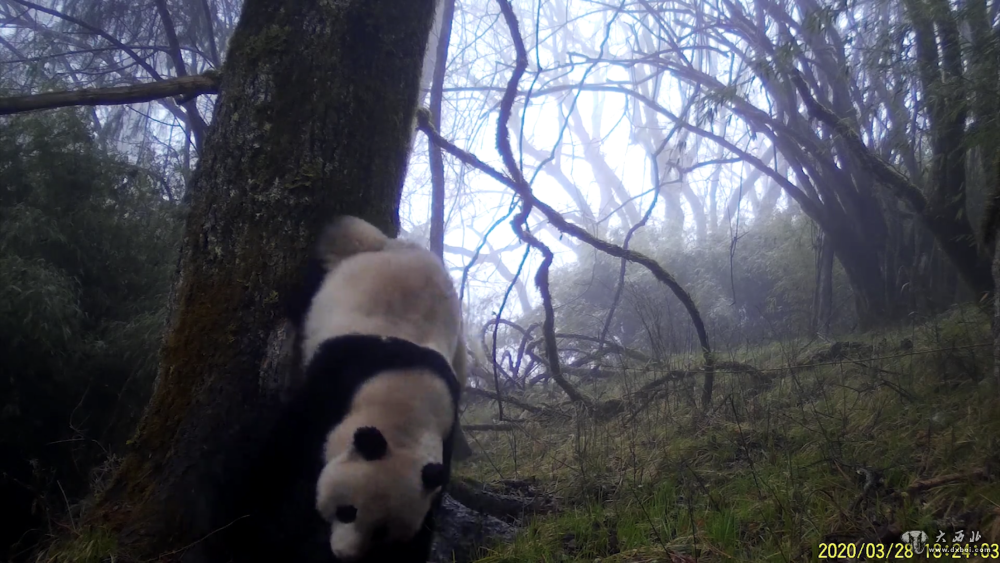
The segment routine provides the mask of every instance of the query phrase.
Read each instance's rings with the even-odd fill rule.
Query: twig
[[[79,530],[73,518],[72,510],[72,506],[69,501],[64,489],[60,481],[56,479],[56,483],[59,488],[66,506],[67,515],[70,521],[71,528],[74,532],[78,532]]]
[[[634,234],[647,223],[653,210],[658,202],[660,188],[658,166],[655,160],[666,145],[667,139],[666,138],[653,156],[653,178],[654,188],[653,199],[642,218],[629,229],[624,239],[622,248],[627,250]],[[619,277],[615,293],[600,335],[600,341],[605,342],[624,288],[627,263],[627,259],[621,258]]]
[[[491,359],[493,367],[493,373],[495,388],[497,393],[498,415],[501,420],[503,420],[503,405],[501,399],[501,394],[498,375],[498,364],[496,356],[497,350],[497,341],[499,326],[501,320],[501,316],[509,298],[510,294],[518,280],[525,265],[531,248],[527,247],[516,272],[505,292],[500,306],[496,313],[494,327],[492,333],[492,346]]]
[[[459,292],[460,300],[464,302],[464,296],[470,270],[474,266],[487,242],[489,235],[504,221],[512,215],[516,206],[516,199],[511,204],[509,209],[505,215],[493,223],[489,229],[484,233],[478,245],[469,262],[463,269]],[[419,117],[424,112],[418,112],[418,123]]]
[[[168,552],[164,553],[153,560],[148,560],[143,563],[149,563],[153,561],[161,561],[173,555],[184,552],[214,535],[225,530],[251,515],[247,514],[236,518],[224,526],[211,531],[200,538],[184,546]]]
[[[543,259],[536,273],[535,282],[541,295],[545,317],[542,327],[545,340],[545,351],[551,378],[565,391],[572,401],[589,405],[593,402],[574,388],[562,375],[555,336],[554,308],[552,304],[548,273],[554,258],[552,251],[524,227],[531,212],[534,198],[530,186],[525,180],[514,157],[510,142],[508,125],[512,111],[513,102],[517,94],[517,86],[527,66],[527,54],[520,34],[517,20],[509,0],[498,0],[499,7],[509,28],[516,52],[515,66],[501,101],[497,129],[497,147],[509,175],[513,180],[513,188],[521,199],[521,210],[511,221],[512,227],[520,239],[542,254]]]

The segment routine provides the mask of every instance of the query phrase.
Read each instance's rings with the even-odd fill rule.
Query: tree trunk
[[[434,58],[433,76],[431,85],[430,102],[431,122],[436,130],[441,131],[441,118],[443,98],[443,88],[446,71],[449,45],[455,6],[455,0],[442,0],[440,19],[441,23]],[[432,187],[429,249],[443,260],[444,252],[445,219],[445,173],[442,148],[434,143],[428,142],[429,164],[431,172]]]
[[[816,277],[814,299],[814,308],[812,322],[812,334],[818,336],[828,336],[833,313],[833,277],[834,257],[833,246],[821,230],[818,239],[818,244],[816,260]]]
[[[899,316],[898,303],[889,299],[885,290],[885,278],[879,266],[879,258],[873,247],[863,245],[859,236],[852,231],[849,225],[829,221],[823,235],[826,242],[831,246],[835,256],[843,268],[853,291],[859,327],[866,330],[890,324]]]
[[[219,97],[203,155],[192,178],[188,215],[156,389],[110,490],[98,501],[97,523],[118,533],[119,545],[133,558],[199,559],[186,548],[226,523],[217,522],[221,485],[240,471],[290,382],[292,337],[280,303],[297,281],[321,226],[337,213],[357,214],[393,235],[398,229],[398,205],[408,154],[422,62],[434,12],[434,0],[357,0],[333,2],[247,0],[227,57]]]

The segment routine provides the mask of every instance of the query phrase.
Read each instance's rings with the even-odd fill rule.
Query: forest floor
[[[850,554],[863,561],[952,558],[953,553],[913,554],[892,545],[907,531],[923,531],[944,550],[965,545],[967,560],[995,560],[1000,536],[1000,391],[993,377],[992,344],[988,318],[965,307],[909,329],[850,336],[839,342],[788,342],[734,352],[718,359],[752,365],[757,371],[720,370],[716,376],[714,407],[704,416],[694,402],[700,396],[701,376],[680,377],[652,389],[640,390],[669,369],[695,369],[697,357],[673,358],[669,367],[633,366],[618,379],[582,385],[580,389],[599,400],[622,399],[623,411],[602,420],[566,405],[559,390],[522,392],[515,398],[542,408],[537,413],[504,403],[505,420],[514,420],[514,429],[468,432],[477,457],[458,466],[458,476],[494,485],[518,483],[552,500],[556,509],[525,518],[515,541],[487,553],[480,563],[578,561],[612,563],[715,561],[816,561]],[[496,423],[497,403],[480,401],[469,405],[462,417],[465,426]],[[975,556],[981,545],[991,551],[985,558]],[[866,547],[863,541],[887,543]]]

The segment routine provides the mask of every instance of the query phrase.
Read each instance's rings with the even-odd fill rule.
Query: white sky
[[[513,56],[509,33],[493,2],[460,0],[451,42],[447,86],[505,86]],[[648,208],[652,198],[651,167],[643,146],[631,143],[630,101],[623,93],[582,91],[575,107],[588,131],[593,134],[592,112],[600,97],[604,106],[600,119],[600,150],[641,214]],[[536,0],[515,1],[530,65],[519,85],[522,91],[531,86],[537,57],[546,70],[558,65],[556,56],[579,62],[581,53],[595,57],[607,29],[611,11],[586,1],[570,1],[565,7],[570,22],[565,29],[555,29],[543,18],[540,51],[534,50]],[[482,233],[508,211],[513,195],[510,189],[466,166],[459,178],[457,160],[446,155],[447,228],[445,244],[472,250],[480,244]],[[482,93],[446,92],[443,134],[500,171],[503,167],[495,147],[496,105],[483,108]],[[400,214],[406,232],[430,217],[430,186],[425,137],[418,132],[409,167]],[[526,136],[535,148],[550,153],[563,126],[559,97],[566,93],[535,97],[523,118]],[[591,167],[584,160],[580,142],[568,127],[563,134],[562,172],[581,190],[595,216],[599,211],[599,193]],[[466,306],[474,311],[482,302],[492,312],[499,304],[498,296],[508,285],[493,265],[481,260],[470,274]],[[535,179],[533,186],[535,196],[559,211],[575,211],[577,206],[555,179],[534,170],[535,159],[525,156],[524,176]],[[151,136],[175,145],[179,140],[176,120],[158,104],[134,104],[129,111],[148,114],[161,123],[151,122],[152,134],[141,139],[163,155],[165,148],[150,141]],[[503,263],[510,272],[516,272],[524,252],[506,219],[493,231],[483,252],[505,247],[513,247],[502,254]],[[605,56],[630,57],[632,34],[616,19],[604,50]],[[586,75],[586,83],[628,82],[632,76],[624,67],[601,64]],[[736,164],[720,176],[719,203],[724,203],[749,169]],[[677,114],[681,108],[681,99],[674,80],[665,79],[656,101]],[[555,252],[555,269],[575,260],[574,253],[544,230],[538,237]],[[520,277],[535,305],[538,296],[532,279],[541,257],[533,251]],[[686,176],[694,191],[703,197],[712,167],[702,167]],[[446,251],[446,258],[457,281],[470,257]],[[589,65],[579,64],[566,73],[561,82],[575,84],[583,81]],[[559,73],[547,70],[534,89],[550,86]],[[520,302],[513,294],[505,309],[505,316],[517,316]],[[653,225],[662,222],[664,206],[660,201],[650,220]],[[710,142],[703,144],[701,158],[717,148]],[[691,227],[691,209],[683,198],[687,227]],[[450,126],[458,118],[463,129],[457,137]],[[201,107],[210,107],[215,96],[200,98]],[[519,138],[512,134],[511,141],[517,156]],[[745,138],[734,141],[745,149],[751,142]],[[617,216],[603,227],[618,228]],[[660,117],[658,125],[667,130],[671,125]],[[536,225],[542,216],[535,212],[530,223]],[[515,112],[511,120],[519,123],[523,117]],[[105,118],[108,110],[97,108],[97,114]],[[10,29],[0,28],[0,35],[9,36]],[[39,22],[49,18],[41,13]]]

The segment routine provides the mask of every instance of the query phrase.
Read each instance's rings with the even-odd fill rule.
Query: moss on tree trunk
[[[182,549],[211,531],[218,488],[253,449],[251,436],[268,420],[289,375],[288,341],[280,298],[295,284],[322,224],[338,212],[358,215],[391,233],[398,231],[398,203],[409,149],[421,67],[434,10],[434,0],[247,0],[230,48],[215,114],[189,193],[189,210],[157,388],[111,488],[99,501],[95,524],[113,529],[129,558],[147,558]]]

